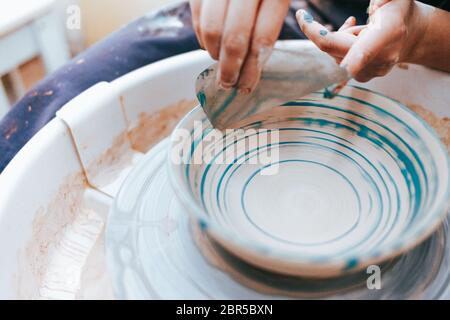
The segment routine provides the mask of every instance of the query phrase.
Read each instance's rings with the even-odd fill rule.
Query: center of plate
[[[255,173],[249,178],[242,193],[241,202],[243,211],[254,227],[258,229],[264,234],[279,241],[303,245],[317,245],[332,241],[344,236],[356,226],[361,210],[356,189],[344,175],[329,165],[317,162],[301,160],[284,160],[277,164],[279,172],[275,175],[266,176]]]

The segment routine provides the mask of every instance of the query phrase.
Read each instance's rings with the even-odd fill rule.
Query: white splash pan
[[[59,299],[114,299],[111,282],[107,272],[104,250],[104,228],[109,208],[123,180],[133,165],[156,142],[168,135],[180,116],[196,103],[194,85],[196,76],[213,62],[204,51],[194,51],[155,63],[132,72],[110,83],[99,83],[72,100],[58,112],[57,116],[27,143],[0,176],[0,299],[54,298]],[[362,86],[378,91],[409,105],[420,105],[440,116],[450,116],[448,89],[450,85],[450,75],[409,64],[408,68],[398,66],[386,77],[369,82]]]

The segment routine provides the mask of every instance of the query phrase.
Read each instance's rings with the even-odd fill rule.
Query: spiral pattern
[[[321,280],[279,275],[259,269],[233,256],[205,235],[193,230],[191,221],[170,186],[165,165],[166,151],[170,141],[166,140],[149,152],[129,174],[117,196],[109,218],[106,230],[106,252],[117,299],[269,299],[290,298],[391,299],[422,298],[427,299],[450,299],[450,256],[449,217],[432,237],[408,253],[382,265],[382,285],[380,290],[368,290],[366,284],[367,275],[365,271],[326,280]]]
[[[359,87],[347,87],[333,100],[323,99],[323,92],[317,92],[298,101],[288,103],[261,114],[250,116],[244,126],[245,132],[224,133],[222,140],[210,138],[214,133],[201,109],[197,108],[182,121],[179,127],[190,130],[192,136],[184,141],[189,151],[188,160],[210,155],[203,163],[188,162],[181,165],[172,165],[170,169],[175,173],[175,181],[181,184],[181,198],[207,229],[221,241],[232,241],[236,247],[262,255],[301,262],[302,266],[332,265],[343,272],[356,267],[361,268],[375,260],[379,261],[408,249],[429,235],[446,214],[449,196],[449,165],[447,153],[432,129],[404,106],[389,98]],[[259,143],[258,136],[266,133],[266,130],[277,130],[279,138],[276,142]],[[254,161],[268,152],[278,156],[269,163]],[[203,121],[203,130],[193,130],[194,121]],[[216,161],[232,157],[230,162]],[[267,174],[267,170],[273,170],[274,174]]]

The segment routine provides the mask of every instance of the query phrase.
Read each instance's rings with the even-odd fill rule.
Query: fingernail
[[[252,89],[251,91],[251,88],[246,88],[246,87],[244,88],[240,88],[238,89],[238,93],[241,94],[247,95],[251,93]]]
[[[218,82],[218,85],[220,89],[228,91],[229,90],[233,87],[233,85],[228,83],[220,82]]]
[[[314,21],[314,19],[312,15],[307,11],[303,9],[299,9],[296,13],[296,17],[298,20],[303,19],[305,22],[310,23]]]
[[[221,75],[220,68],[217,72],[216,77],[216,82],[217,86],[221,89],[226,90],[231,88],[231,85],[226,82],[222,81],[222,77]]]
[[[216,81],[219,87],[220,87],[223,89],[230,89],[236,85],[237,79],[238,76],[235,76],[234,79],[228,80],[224,80],[220,71],[220,69],[219,69],[216,76]]]
[[[231,89],[232,85],[229,84],[222,81],[221,78],[220,74],[220,70],[217,72],[216,85],[220,88],[218,89],[227,90]]]

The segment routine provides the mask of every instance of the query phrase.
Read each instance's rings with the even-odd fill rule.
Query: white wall
[[[178,1],[170,0],[86,0],[78,0],[81,8],[83,33],[86,41],[86,45],[91,45],[128,22],[158,7]]]

